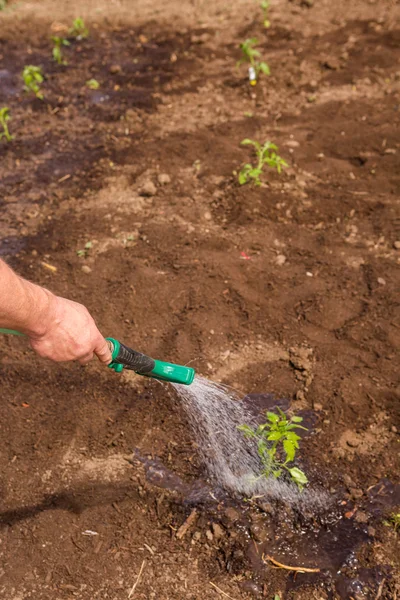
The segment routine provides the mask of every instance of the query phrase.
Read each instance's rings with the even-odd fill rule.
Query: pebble
[[[261,543],[267,541],[268,537],[268,532],[266,528],[261,524],[263,523],[256,523],[252,524],[250,529],[252,536],[256,541]]]
[[[363,496],[363,492],[361,489],[357,488],[350,488],[350,492],[351,496],[355,499],[358,499],[362,497]]]
[[[285,255],[281,254],[278,254],[276,257],[276,264],[279,266],[283,266],[286,262],[287,259]]]
[[[208,221],[211,221],[212,220],[212,216],[210,212],[208,211],[207,210],[204,214],[204,218]]]
[[[396,241],[395,241],[393,245],[395,249],[400,250],[400,240]]]
[[[213,535],[216,540],[221,539],[224,535],[225,532],[224,531],[222,527],[217,523],[213,523],[212,526],[212,531]]]
[[[201,532],[197,531],[193,534],[192,538],[193,540],[193,541],[197,542],[198,541],[201,539]]]
[[[141,194],[145,196],[152,196],[156,195],[157,191],[157,189],[155,185],[151,180],[146,180],[148,181],[145,181],[141,188]]]
[[[225,511],[225,515],[227,519],[233,523],[234,523],[239,520],[239,514],[237,510],[236,510],[232,507],[228,507]]]
[[[213,541],[214,537],[212,532],[211,530],[207,530],[206,532],[206,536],[207,540],[212,541]]]
[[[297,148],[301,145],[300,144],[298,141],[294,140],[290,140],[286,142],[285,145],[286,146],[290,148]]]
[[[355,520],[357,523],[364,524],[368,522],[369,518],[368,516],[365,512],[361,511],[357,511],[356,515],[355,516]]]
[[[380,277],[377,280],[378,284],[383,286],[386,285],[386,280],[384,278]]]
[[[120,65],[111,65],[109,69],[109,72],[112,74],[117,74],[121,73],[122,69]]]
[[[171,181],[171,179],[169,175],[165,173],[162,173],[158,175],[158,178],[157,178],[160,185],[165,185],[170,183]]]
[[[87,265],[83,265],[81,268],[81,269],[84,273],[88,274],[92,272],[92,269]]]

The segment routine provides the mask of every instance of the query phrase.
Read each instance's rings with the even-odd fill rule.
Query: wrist
[[[55,317],[55,310],[54,306],[57,298],[49,291],[25,280],[21,280],[25,288],[26,296],[26,314],[21,325],[20,330],[31,338],[36,339],[43,337],[49,329]]]

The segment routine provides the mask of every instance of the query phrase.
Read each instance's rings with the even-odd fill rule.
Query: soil
[[[264,598],[393,600],[400,597],[398,535],[387,519],[400,503],[396,482],[399,466],[400,397],[398,352],[400,325],[398,298],[400,155],[400,9],[394,0],[345,2],[277,0],[271,4],[271,27],[265,30],[257,2],[155,3],[151,0],[131,7],[127,0],[104,3],[79,2],[13,2],[0,15],[0,106],[10,107],[12,142],[0,141],[0,255],[22,275],[88,307],[103,332],[157,358],[191,365],[205,377],[236,387],[256,403],[262,395],[309,417],[313,432],[302,440],[300,459],[312,485],[329,493],[333,502],[323,511],[297,511],[287,505],[234,498],[208,480],[186,415],[169,386],[126,373],[119,375],[92,363],[89,367],[45,363],[20,338],[1,338],[0,467],[0,597],[9,600],[73,600]],[[265,169],[262,187],[238,185],[236,171],[255,156],[239,143],[245,138],[274,141],[289,167],[281,174]],[[258,37],[261,54],[271,67],[271,76],[249,87],[245,65],[237,69],[238,44],[247,37]],[[85,16],[91,36],[64,49],[66,66],[52,62],[50,35],[64,33],[76,15]],[[44,101],[24,92],[20,74],[25,64],[42,65]],[[320,574],[306,574],[275,568],[267,556],[287,565],[321,568]],[[100,89],[91,91],[84,83],[94,77]]]

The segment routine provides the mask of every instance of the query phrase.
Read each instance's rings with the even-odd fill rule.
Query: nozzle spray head
[[[108,366],[117,372],[121,372],[125,368],[135,371],[138,374],[164,381],[189,385],[192,383],[195,376],[195,372],[193,368],[187,367],[153,359],[126,346],[113,338],[106,338],[112,353],[112,362]]]

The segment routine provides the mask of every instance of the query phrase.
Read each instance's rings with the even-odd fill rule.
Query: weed
[[[2,107],[4,108],[0,108],[0,125],[4,131],[0,131],[0,140],[4,137],[8,143],[9,142],[13,139],[13,137],[9,131],[7,123],[10,120],[9,109],[8,107]]]
[[[2,11],[6,9],[7,8],[8,0],[0,0],[0,11]]]
[[[84,249],[77,250],[77,255],[80,257],[86,257],[88,253],[88,249],[89,250],[92,248],[93,244],[91,241],[89,241],[85,243]]]
[[[73,22],[71,28],[70,28],[68,33],[76,39],[79,40],[86,39],[89,35],[89,31],[86,27],[84,21],[81,17],[77,17]]]
[[[34,93],[36,97],[42,100],[44,96],[40,90],[40,87],[44,80],[44,79],[41,67],[30,65],[24,67],[22,74],[22,77],[25,85],[24,86],[25,91]]]
[[[384,521],[385,526],[393,527],[396,532],[400,529],[400,513],[393,513],[388,519]]]
[[[301,490],[308,481],[305,473],[298,468],[290,465],[295,459],[296,451],[299,447],[298,441],[300,438],[293,430],[300,429],[306,430],[306,428],[298,424],[302,422],[302,417],[294,416],[288,419],[284,412],[278,408],[279,414],[267,411],[266,416],[268,421],[254,429],[247,425],[242,425],[237,428],[244,433],[247,438],[256,439],[258,452],[263,466],[262,476],[267,478],[271,475],[278,479],[286,471],[292,480]]]
[[[269,14],[270,2],[269,0],[262,0],[260,4],[260,6],[263,12],[264,20],[263,18],[263,23],[265,28],[269,28],[270,26]]]
[[[261,55],[259,51],[254,48],[254,47],[258,42],[257,38],[249,38],[239,45],[242,52],[242,58],[238,61],[237,66],[244,63],[249,63],[249,78],[252,85],[256,85],[259,74],[262,73],[266,75],[270,75],[270,69],[267,63],[259,60]]]
[[[99,89],[100,85],[98,81],[95,79],[91,79],[87,81],[86,82],[86,86],[91,89],[94,90],[95,90]]]
[[[56,36],[52,36],[51,39],[54,45],[52,52],[53,59],[60,65],[67,65],[67,61],[64,58],[62,52],[62,46],[70,46],[70,42],[66,39],[61,37]]]
[[[280,596],[276,594],[274,597],[274,600],[280,600]]]
[[[258,162],[256,167],[249,163],[245,164],[239,173],[238,178],[240,185],[253,181],[255,185],[261,185],[260,175],[262,174],[263,166],[265,164],[274,169],[280,174],[283,168],[287,167],[288,165],[285,160],[280,157],[277,153],[278,147],[270,141],[266,141],[263,146],[257,142],[246,138],[240,143],[243,145],[252,145],[255,149]]]

